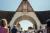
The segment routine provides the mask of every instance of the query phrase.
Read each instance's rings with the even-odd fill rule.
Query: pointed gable
[[[29,2],[27,1],[29,0],[23,0],[19,6],[16,11],[19,12],[29,12],[34,11]]]

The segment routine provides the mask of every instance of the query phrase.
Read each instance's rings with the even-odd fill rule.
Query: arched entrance
[[[33,23],[33,28],[36,29],[37,29],[37,25],[38,26],[34,19],[32,17],[25,15],[19,17],[15,20],[14,24],[18,24],[16,23],[19,22],[22,20],[27,20],[31,21],[32,25]]]
[[[26,31],[25,30],[27,31],[29,27],[32,27],[33,29],[34,26],[32,22],[28,20],[23,20],[19,21],[19,23],[22,29],[22,31]]]

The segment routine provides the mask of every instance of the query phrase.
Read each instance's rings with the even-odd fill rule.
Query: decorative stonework
[[[27,0],[23,0],[17,9],[16,12],[30,12],[33,11],[31,12],[35,11],[33,9],[28,1],[29,0],[25,1]]]
[[[20,21],[23,20],[28,20],[32,22],[33,24],[33,26],[36,30],[37,28],[37,24],[33,18],[29,16],[25,15],[24,15],[22,16],[21,16],[16,19],[14,24],[15,24]]]
[[[29,12],[25,14],[22,13],[24,12],[16,12],[14,16],[10,22],[10,26],[14,25],[14,23],[18,21],[19,22],[21,20],[25,20],[23,19],[28,20],[29,20],[33,22],[35,26],[36,23],[38,30],[41,24],[36,15],[34,12]]]

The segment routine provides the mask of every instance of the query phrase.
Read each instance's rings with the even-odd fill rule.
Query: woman
[[[1,21],[0,19],[0,33],[9,33],[9,30],[7,24],[7,20],[6,19],[2,19]]]

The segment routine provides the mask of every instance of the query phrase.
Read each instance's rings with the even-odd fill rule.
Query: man
[[[11,31],[13,33],[17,33],[16,25],[15,27],[14,25]]]

